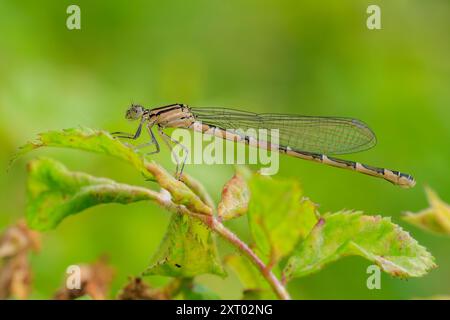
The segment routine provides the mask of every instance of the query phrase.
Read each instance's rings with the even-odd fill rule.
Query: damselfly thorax
[[[116,132],[112,133],[120,138],[137,139],[145,127],[152,141],[133,147],[138,149],[155,144],[156,149],[147,155],[159,152],[160,148],[152,129],[156,127],[159,134],[171,150],[174,143],[185,149],[185,159],[180,159],[174,154],[177,164],[176,172],[181,176],[189,150],[178,141],[172,138],[163,131],[164,128],[182,128],[198,131],[232,141],[245,143],[255,147],[269,149],[295,157],[355,171],[368,175],[381,178],[399,186],[407,188],[416,185],[413,176],[398,171],[375,167],[352,161],[336,158],[330,155],[354,153],[372,148],[376,143],[376,139],[372,130],[364,123],[356,119],[340,117],[316,117],[267,113],[261,114],[225,108],[192,108],[182,104],[174,104],[157,108],[149,109],[134,104],[126,111],[126,118],[130,120],[139,120],[140,124],[135,134]],[[248,129],[277,129],[279,133],[279,144],[274,144],[269,141],[258,141],[258,137]]]

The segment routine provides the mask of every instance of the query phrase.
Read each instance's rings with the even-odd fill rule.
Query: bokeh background
[[[124,111],[132,101],[152,107],[178,102],[196,106],[223,106],[259,112],[278,112],[309,115],[330,115],[355,117],[367,122],[377,134],[379,144],[373,149],[347,158],[410,173],[419,181],[414,189],[404,190],[378,179],[313,163],[281,156],[279,176],[298,177],[310,199],[320,204],[321,212],[359,208],[367,213],[391,216],[434,254],[440,267],[422,278],[405,281],[382,275],[382,290],[367,290],[366,283],[368,262],[359,258],[347,258],[312,276],[293,281],[288,287],[294,298],[323,299],[405,299],[450,293],[450,239],[428,234],[401,221],[401,213],[406,210],[417,211],[427,206],[423,188],[428,185],[435,189],[444,200],[450,201],[449,179],[450,171],[450,40],[450,4],[447,0],[347,1],[170,0],[164,1],[24,1],[1,0],[0,5],[0,157],[3,169],[16,148],[42,131],[72,127],[80,125],[114,131],[133,131],[135,124],[124,120]],[[169,218],[168,214],[153,204],[137,203],[129,206],[107,205],[92,208],[63,222],[59,228],[44,235],[43,251],[32,257],[35,276],[34,298],[47,298],[61,285],[66,267],[70,264],[92,261],[106,252],[117,271],[112,290],[117,291],[130,275],[136,275],[144,270],[163,235]],[[0,230],[22,217],[25,209],[26,161],[41,154],[63,161],[71,170],[78,170],[128,183],[153,187],[128,165],[117,160],[78,150],[39,150],[20,160],[8,173],[1,169],[0,192]],[[205,184],[217,201],[223,184],[234,174],[231,165],[189,165],[186,170]],[[240,298],[240,284],[234,274],[225,279],[208,275],[199,277],[199,281],[226,298]],[[366,9],[369,4],[378,4],[382,11],[382,30],[371,31],[366,28]],[[70,31],[66,27],[66,9],[72,3],[81,7],[81,30]],[[230,224],[232,229],[248,239],[245,218]],[[153,159],[173,169],[168,152],[164,151]],[[161,285],[166,279],[152,277],[147,280],[154,285]],[[231,252],[229,246],[219,241],[221,252]]]

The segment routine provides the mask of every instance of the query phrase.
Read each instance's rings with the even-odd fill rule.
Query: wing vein
[[[257,140],[257,133],[246,131],[252,129],[256,130],[263,129],[269,130],[274,129],[278,129],[279,145],[293,149],[293,150],[325,154],[344,154],[357,152],[369,149],[376,144],[376,138],[374,133],[366,124],[359,120],[351,118],[339,117],[324,117],[266,113],[259,114],[250,112],[224,108],[191,108],[191,112],[197,120],[209,125],[228,130],[240,130]],[[269,131],[267,140],[271,141]]]

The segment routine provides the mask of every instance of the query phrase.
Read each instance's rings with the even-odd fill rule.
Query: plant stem
[[[249,246],[223,225],[212,213],[214,206],[212,201],[204,188],[200,183],[189,177],[185,178],[185,183],[176,180],[160,167],[154,164],[147,164],[147,170],[154,175],[162,188],[166,188],[173,197],[175,191],[179,191],[180,187],[187,187],[187,191],[196,197],[191,196],[189,200],[198,202],[196,206],[190,205],[181,205],[172,199],[168,199],[160,193],[156,197],[152,193],[153,199],[157,200],[160,204],[170,211],[180,214],[185,214],[198,219],[205,224],[244,254],[256,267],[269,284],[273,290],[280,299],[287,300],[291,299],[289,294],[284,286],[271,270],[271,265],[266,266],[264,262],[249,248]],[[202,211],[194,210],[198,208],[202,209]],[[189,193],[183,193],[184,196]],[[200,197],[196,198],[198,194]]]
[[[262,275],[270,285],[278,297],[283,300],[291,300],[290,296],[286,289],[283,285],[273,273],[255,253],[251,250],[247,244],[240,239],[231,231],[225,227],[222,223],[218,221],[215,217],[209,216],[209,222],[203,221],[222,237],[235,247],[241,252],[255,265]]]
[[[227,229],[215,216],[196,213],[189,210],[186,207],[178,205],[167,199],[166,200],[163,196],[154,198],[161,205],[167,209],[177,214],[183,214],[188,215],[201,221],[210,228],[235,247],[249,259],[256,267],[269,284],[278,297],[283,300],[289,300],[291,299],[289,294],[284,286],[271,270],[271,266],[266,266],[262,260],[253,252],[248,245],[236,236],[233,232]]]

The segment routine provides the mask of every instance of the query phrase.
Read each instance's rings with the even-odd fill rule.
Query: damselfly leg
[[[135,146],[128,143],[123,143],[136,151],[136,150],[144,148],[148,146],[155,145],[156,149],[156,150],[144,154],[148,155],[155,154],[160,152],[160,147],[158,142],[156,139],[154,134],[152,130],[152,125],[148,124],[147,123],[146,128],[150,137],[151,137],[151,141],[146,143],[145,143]],[[138,139],[140,136],[142,131],[142,127],[144,123],[144,121],[142,121],[139,126],[135,134],[128,133],[124,132],[116,132],[110,133],[116,138],[120,138],[134,140]]]
[[[147,130],[151,138],[151,142],[139,145],[134,148],[136,150],[147,146],[154,145],[156,149],[153,151],[145,153],[145,155],[149,155],[156,154],[160,152],[160,147],[158,142],[153,132],[152,127],[153,126],[147,125]]]
[[[135,134],[128,133],[124,132],[112,132],[111,134],[117,138],[122,138],[135,140],[141,135],[142,127],[144,123],[144,121],[142,120],[139,125],[135,133]]]
[[[176,163],[176,168],[175,177],[177,177],[179,181],[180,180],[181,180],[185,164],[186,163],[189,151],[188,148],[178,141],[165,133],[159,125],[158,127],[158,133],[169,148],[177,164]],[[180,164],[180,160],[178,156],[174,151],[171,142],[175,144],[180,146],[184,151],[185,156],[183,158],[181,162],[181,167]]]

